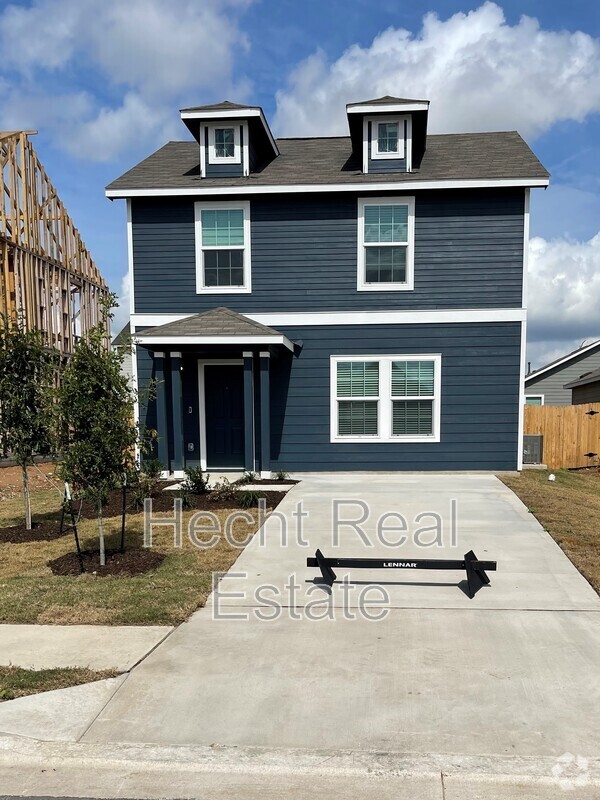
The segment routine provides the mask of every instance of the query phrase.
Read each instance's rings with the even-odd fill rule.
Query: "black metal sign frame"
[[[367,569],[394,569],[413,570],[417,569],[438,570],[462,570],[466,572],[469,597],[472,599],[481,586],[489,584],[490,580],[485,571],[497,571],[497,561],[479,561],[473,551],[469,551],[462,560],[434,559],[410,559],[340,558],[326,558],[318,548],[314,556],[307,558],[307,567],[319,567],[324,583],[330,586],[334,583],[337,577],[332,567]]]

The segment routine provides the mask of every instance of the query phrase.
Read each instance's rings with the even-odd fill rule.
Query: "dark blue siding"
[[[303,340],[303,350],[288,366],[283,360],[273,360],[272,420],[272,468],[289,470],[513,470],[517,467],[520,355],[520,323],[454,324],[448,325],[425,325],[283,328],[289,338]],[[442,353],[441,441],[437,443],[330,443],[330,355],[376,355],[413,353]]]
[[[294,357],[285,350],[271,358],[271,464],[274,470],[511,470],[517,467],[521,327],[519,323],[494,323],[476,324],[455,323],[420,325],[321,326],[283,329],[291,339],[303,341],[300,354]],[[414,353],[442,353],[442,373],[441,441],[437,443],[330,443],[330,355],[377,355]],[[199,457],[199,432],[197,374],[197,354],[183,354],[184,433],[186,464],[196,464]],[[152,375],[152,359],[142,348],[138,348],[138,372],[141,396]],[[142,407],[142,417],[151,428],[157,424],[152,402],[148,408]],[[187,452],[187,442],[195,443],[195,452]]]
[[[223,305],[243,313],[283,311],[521,307],[522,282],[524,191],[520,189],[416,192],[415,257],[415,290],[410,292],[357,292],[357,196],[346,194],[288,195],[251,198],[252,264],[252,294],[196,295],[193,198],[136,199],[132,200],[134,257],[135,311],[139,313],[192,313]]]

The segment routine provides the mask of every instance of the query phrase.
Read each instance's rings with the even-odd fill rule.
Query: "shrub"
[[[149,459],[144,461],[142,470],[145,475],[150,478],[154,480],[158,481],[164,469],[164,465],[157,459]]]
[[[265,496],[253,491],[245,491],[243,492],[238,492],[236,496],[237,501],[241,509],[248,509],[252,507],[258,506],[258,500]]]
[[[210,476],[207,472],[206,475],[200,467],[196,468],[186,468],[185,471],[186,477],[182,484],[182,489],[193,494],[200,495],[206,493],[209,488],[209,482]]]
[[[214,485],[211,492],[210,499],[216,501],[229,500],[234,498],[236,494],[235,487],[226,478],[222,478],[222,480]]]
[[[286,471],[282,470],[279,470],[275,472],[274,477],[276,481],[282,481],[287,480],[289,479],[289,475]]]
[[[235,482],[239,485],[250,484],[257,480],[257,474],[251,471],[245,471],[241,477]]]

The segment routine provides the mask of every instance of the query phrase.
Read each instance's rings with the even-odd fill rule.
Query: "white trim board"
[[[238,185],[204,187],[200,185],[193,187],[139,189],[135,188],[123,189],[107,189],[104,195],[110,199],[137,197],[201,196],[208,195],[218,196],[225,195],[310,193],[329,192],[412,192],[418,190],[462,189],[475,188],[483,188],[548,187],[549,178],[505,178],[498,179],[428,180],[416,180],[397,182],[370,183],[324,184]]]
[[[132,207],[131,200],[127,198],[126,205],[127,233],[127,255],[128,265],[129,287],[129,308],[130,318],[135,312],[135,298],[134,275],[133,239]]]
[[[491,309],[456,309],[409,311],[364,311],[360,312],[344,311],[244,313],[248,318],[269,326],[322,326],[345,325],[394,324],[434,324],[438,323],[523,322],[526,317],[526,308]],[[139,327],[152,327],[182,320],[195,315],[194,313],[174,314],[163,313],[151,314],[138,313],[131,316],[132,331]]]
[[[230,344],[242,346],[253,345],[282,345],[293,352],[294,346],[285,335],[277,336],[237,336],[233,335],[213,336],[191,336],[179,335],[169,336],[161,335],[146,336],[142,333],[134,337],[137,343],[145,345],[164,345],[166,349],[180,345],[219,345]]]
[[[537,370],[529,375],[525,379],[525,383],[535,380],[541,375],[550,370],[563,365],[569,361],[578,357],[581,355],[586,353],[595,347],[600,347],[600,339],[590,344],[583,347],[573,353],[571,353],[559,360]]]
[[[429,111],[429,102],[424,101],[407,104],[393,104],[395,103],[377,105],[369,104],[365,105],[347,106],[346,110],[348,114],[368,114],[391,113],[402,113],[422,110]]]

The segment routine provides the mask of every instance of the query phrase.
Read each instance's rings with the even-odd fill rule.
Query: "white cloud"
[[[97,160],[110,160],[133,142],[159,143],[171,130],[177,106],[195,102],[206,95],[215,101],[232,89],[248,91],[245,82],[235,85],[232,77],[234,53],[249,46],[237,19],[250,0],[171,0],[167,3],[156,0],[36,0],[29,6],[8,5],[0,15],[1,71],[14,101],[9,105],[14,127],[34,126],[52,131],[56,140],[74,154]],[[60,97],[44,90],[44,82],[69,86]],[[87,86],[97,86],[95,95]],[[76,84],[85,81],[86,89]]]
[[[130,284],[129,273],[125,273],[121,280],[120,292],[117,299],[118,307],[113,310],[113,318],[111,322],[111,335],[114,338],[130,320]]]
[[[546,240],[536,236],[530,242],[529,256],[528,315],[528,357],[537,367],[577,347],[585,340],[592,341],[600,338],[600,232],[588,241],[579,242],[562,239]]]
[[[422,29],[416,34],[403,29],[390,28],[376,37],[369,47],[351,46],[334,63],[329,63],[322,52],[317,52],[300,64],[290,76],[288,88],[277,95],[276,129],[286,135],[346,134],[345,103],[386,95],[431,99],[430,131],[444,132],[517,129],[525,136],[536,136],[561,119],[581,120],[590,113],[600,110],[600,42],[585,33],[542,30],[535,19],[524,16],[514,27],[506,23],[502,9],[494,3],[486,2],[476,10],[441,20],[432,12],[424,17]]]

